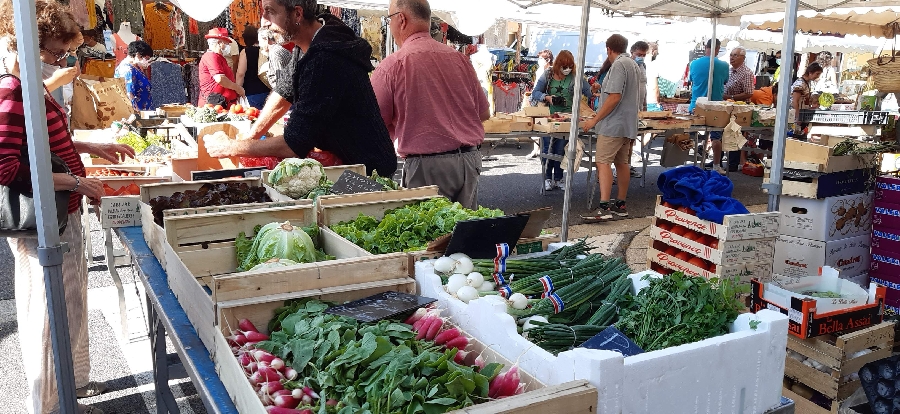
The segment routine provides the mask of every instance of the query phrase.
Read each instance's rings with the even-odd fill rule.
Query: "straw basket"
[[[895,56],[889,57],[883,56],[881,57],[868,60],[869,71],[874,80],[874,86],[878,91],[888,93],[900,93],[900,56]]]

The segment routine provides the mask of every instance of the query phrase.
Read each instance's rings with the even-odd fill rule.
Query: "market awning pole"
[[[69,247],[60,244],[50,161],[50,153],[40,64],[38,55],[40,48],[36,22],[36,10],[34,0],[13,0],[14,9],[18,56],[23,91],[24,107],[31,175],[34,191],[34,201],[38,231],[38,251],[39,263],[43,266],[51,340],[61,413],[74,414],[78,412],[74,379],[73,364],[62,274],[63,255]]]
[[[569,210],[572,194],[572,184],[574,181],[574,163],[582,160],[575,160],[576,147],[579,137],[580,129],[579,120],[581,100],[582,96],[581,92],[584,79],[583,73],[585,65],[588,33],[588,25],[590,9],[590,0],[585,0],[582,8],[581,25],[581,31],[579,39],[578,52],[578,56],[576,66],[580,72],[574,74],[575,79],[574,88],[574,92],[572,100],[572,117],[573,121],[571,124],[569,141],[566,151],[566,156],[568,160],[566,172],[566,188],[564,199],[560,237],[562,242],[568,241],[568,226]]]
[[[777,108],[769,183],[761,185],[769,193],[768,208],[770,212],[778,211],[780,198],[782,191],[782,175],[784,160],[786,135],[788,123],[791,79],[793,68],[793,61],[798,9],[798,0],[788,0],[786,4],[786,11],[783,30],[783,41],[782,56],[787,58],[782,60],[780,75],[778,81],[780,85],[777,97]]]
[[[711,48],[709,66],[708,85],[708,91],[707,98],[712,102],[712,96],[713,88],[715,59],[717,59],[717,51],[715,47],[716,42],[717,28],[717,18],[713,16],[712,20],[712,29]]]

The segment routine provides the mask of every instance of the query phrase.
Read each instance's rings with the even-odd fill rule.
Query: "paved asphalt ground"
[[[93,380],[108,381],[112,392],[81,402],[92,404],[108,413],[147,413],[156,411],[151,372],[150,346],[146,336],[146,313],[142,300],[142,286],[135,284],[130,266],[117,267],[124,283],[128,309],[129,331],[124,339],[119,333],[119,314],[115,288],[105,263],[102,233],[95,219],[92,224],[93,253],[95,261],[89,268],[89,321]],[[546,227],[556,227],[560,225],[563,193],[558,190],[541,195],[540,162],[526,157],[531,150],[531,144],[525,143],[520,150],[513,145],[504,145],[493,150],[496,161],[485,161],[479,192],[481,204],[511,213],[550,206],[555,210]],[[15,313],[14,266],[8,244],[3,241],[0,245],[0,350],[0,371],[5,373],[0,379],[0,414],[23,414],[25,391]],[[630,187],[628,206],[632,217],[651,216],[657,193],[656,178],[664,169],[660,167],[649,167],[646,188],[639,188],[636,178]],[[760,190],[761,179],[732,172],[731,177],[735,184],[734,195],[746,205],[764,204],[767,196]],[[205,412],[193,386],[188,379],[169,382],[182,413]],[[580,216],[589,212],[586,205],[588,192],[587,173],[583,170],[576,174],[570,220],[571,225],[581,224]],[[585,235],[617,233],[615,224],[601,223],[578,227],[578,233]],[[616,238],[619,242],[627,245],[636,232],[630,232],[629,236]],[[610,252],[622,255],[626,246],[610,247]],[[177,357],[169,344],[170,360],[177,361]],[[659,155],[652,155],[651,164],[658,164]]]

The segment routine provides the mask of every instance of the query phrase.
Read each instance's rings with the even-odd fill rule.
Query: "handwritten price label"
[[[101,222],[102,228],[111,228],[137,226],[141,226],[140,207],[140,200],[139,196],[116,196],[114,197],[105,197],[101,198]]]

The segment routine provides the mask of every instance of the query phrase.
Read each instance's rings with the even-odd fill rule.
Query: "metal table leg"
[[[103,230],[105,240],[106,254],[106,259],[108,270],[114,281],[119,296],[120,320],[122,331],[122,335],[123,339],[129,339],[129,333],[127,319],[127,310],[123,285],[121,278],[116,268],[117,262],[117,258],[121,257],[130,260],[128,256],[116,252],[113,246],[113,237],[111,228],[107,228]]]
[[[594,157],[593,138],[596,138],[591,136],[587,136],[588,146],[589,167],[587,179],[587,185],[589,189],[589,194],[588,198],[587,207],[589,211],[593,209],[593,203],[595,190],[596,190],[598,185],[594,185],[591,181],[595,165],[594,161]]]
[[[148,331],[151,347],[151,353],[153,364],[153,371],[157,410],[159,414],[179,413],[178,405],[168,385],[169,377],[169,369],[167,361],[166,342],[165,340],[166,336],[165,328],[154,309],[151,301],[148,297],[146,301],[147,305],[149,327]]]

